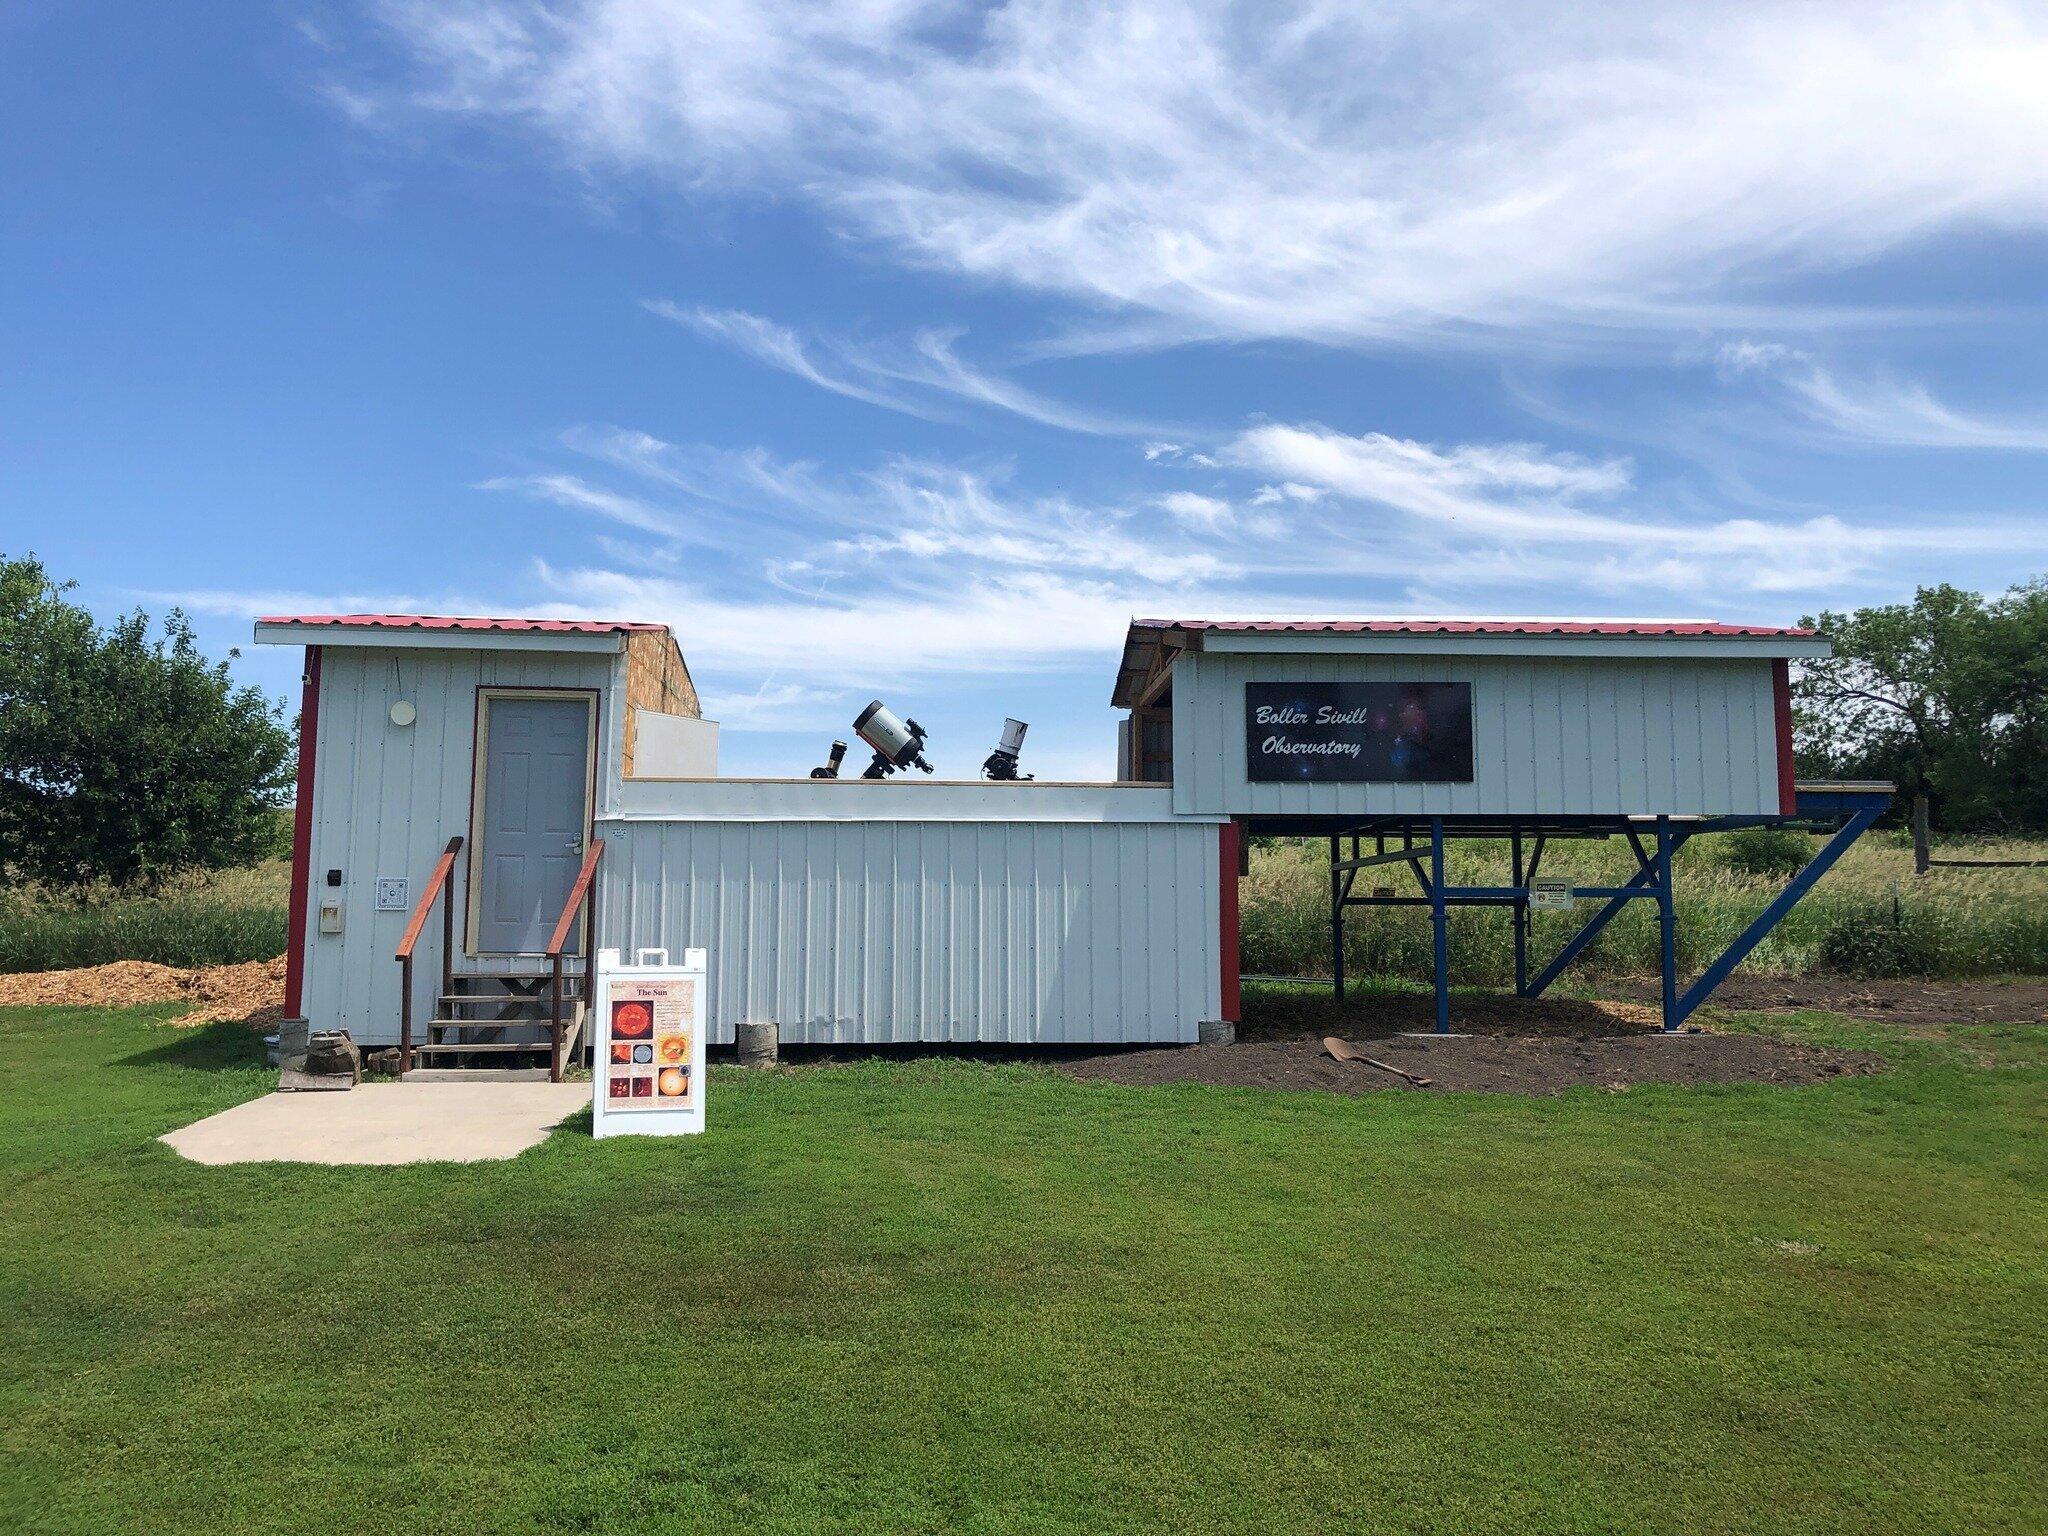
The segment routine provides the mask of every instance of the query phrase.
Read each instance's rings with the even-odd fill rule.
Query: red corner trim
[[[292,848],[292,868],[289,909],[284,1010],[287,1018],[303,1018],[302,1010],[311,881],[311,847],[318,707],[322,652],[320,646],[308,646],[305,651]]]
[[[1221,1001],[1220,1011],[1223,1022],[1237,1023],[1241,1016],[1240,931],[1238,875],[1239,866],[1240,830],[1235,822],[1225,822],[1219,828],[1219,882]]]
[[[1773,687],[1777,734],[1779,793],[1779,810],[1782,815],[1791,816],[1797,814],[1797,801],[1793,738],[1792,709],[1788,660],[1780,658],[1772,662]]]

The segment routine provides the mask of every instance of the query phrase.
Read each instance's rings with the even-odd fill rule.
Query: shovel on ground
[[[1325,1052],[1335,1060],[1361,1063],[1397,1076],[1419,1088],[1430,1087],[1432,1080],[1361,1052],[1356,1046],[1338,1037],[1326,1037],[1322,1042]]]

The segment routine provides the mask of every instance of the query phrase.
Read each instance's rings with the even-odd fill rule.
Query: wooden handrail
[[[429,877],[426,888],[416,906],[394,957],[401,967],[401,1020],[400,1065],[401,1076],[412,1069],[412,1005],[414,952],[419,935],[432,908],[444,892],[449,892],[449,898],[442,906],[442,924],[441,993],[452,991],[453,927],[452,887],[454,862],[463,842],[459,835],[451,838]]]
[[[584,1002],[587,1018],[596,1004],[594,992],[595,942],[597,900],[593,880],[605,847],[604,839],[594,839],[584,856],[546,950],[551,962],[551,1081],[562,1081],[565,1036],[563,1010],[564,953],[579,909],[589,902],[589,929],[584,946]]]
[[[451,838],[429,877],[426,888],[416,906],[394,957],[402,961],[411,955],[426,919],[443,887],[448,883],[455,858],[464,840],[458,836]]]
[[[604,839],[595,839],[585,853],[577,875],[570,890],[546,952],[551,956],[559,956],[563,953],[578,910],[588,890],[605,847]]]

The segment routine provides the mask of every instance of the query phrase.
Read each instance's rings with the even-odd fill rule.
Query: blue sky
[[[344,609],[594,614],[674,624],[736,772],[802,772],[874,692],[930,726],[941,771],[972,773],[1008,713],[1034,723],[1025,766],[1064,776],[1109,770],[1115,647],[1131,614],[1646,614],[1764,621],[1900,598],[1937,579],[1994,591],[2046,568],[2048,15],[2026,4],[1384,5],[662,3],[640,0],[162,7],[26,0],[0,18],[0,548],[35,550],[99,611],[183,604],[215,651],[245,642],[257,612]],[[296,659],[245,650],[242,672],[282,695]]]

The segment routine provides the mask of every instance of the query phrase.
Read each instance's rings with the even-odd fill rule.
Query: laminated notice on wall
[[[599,953],[595,1058],[594,1130],[598,1136],[623,1133],[686,1134],[703,1130],[705,1071],[703,951],[688,951],[683,967],[662,964],[623,966],[611,950]]]

